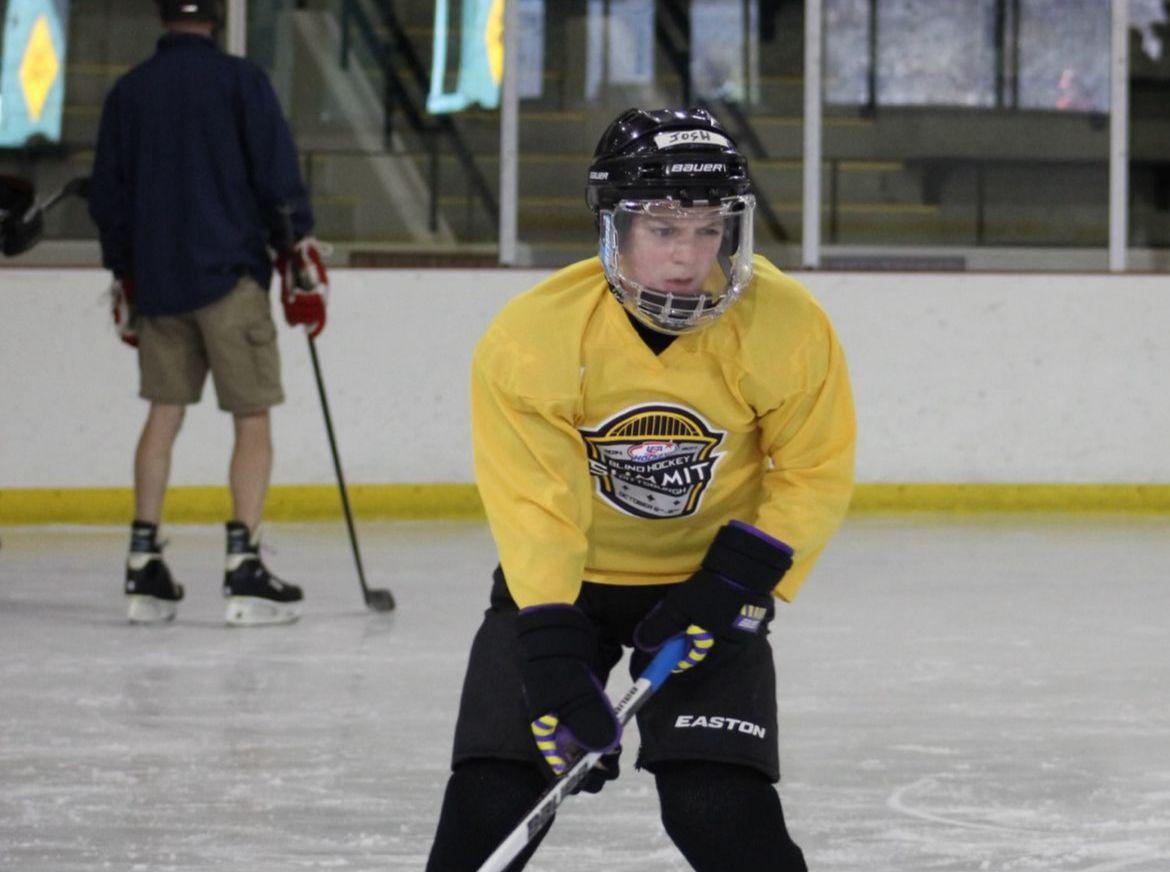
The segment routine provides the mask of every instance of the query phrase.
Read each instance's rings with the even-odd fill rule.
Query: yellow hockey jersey
[[[582,580],[623,586],[677,582],[694,573],[718,528],[734,518],[752,524],[794,548],[796,561],[775,592],[791,601],[846,512],[853,486],[855,419],[844,355],[826,315],[804,287],[757,254],[753,279],[741,298],[710,327],[678,337],[658,356],[644,343],[610,290],[597,257],[567,267],[506,304],[481,338],[474,355],[471,391],[472,433],[477,482],[511,594],[520,607],[575,601]]]

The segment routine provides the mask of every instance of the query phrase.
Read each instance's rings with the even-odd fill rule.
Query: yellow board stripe
[[[1054,512],[1077,513],[1111,512],[1130,513],[1170,513],[1170,484],[942,484],[908,483],[904,484],[870,484],[857,486],[851,505],[851,512],[864,514],[913,511],[975,512]]]
[[[0,524],[74,523],[117,524],[127,522],[133,515],[133,491],[128,488],[36,488],[32,489],[0,489]],[[356,518],[437,518],[480,519],[484,515],[475,485],[453,484],[394,485],[350,485],[347,490],[353,512]],[[333,520],[343,518],[338,488],[328,485],[272,486],[265,508],[265,519],[271,521]],[[224,487],[186,487],[168,489],[164,511],[166,523],[217,523],[229,518],[231,505],[229,491]]]
[[[865,484],[857,486],[851,507],[852,514],[918,511],[961,512],[1078,512],[1170,513],[1170,484],[907,484]],[[133,494],[129,488],[0,488],[0,524],[78,523],[83,524],[122,524],[133,515]],[[350,486],[349,495],[354,515],[362,519],[483,519],[483,509],[474,484],[389,484]],[[266,521],[340,520],[342,513],[337,487],[329,485],[291,485],[271,487],[265,513]],[[164,515],[168,523],[215,523],[227,519],[230,512],[230,498],[226,487],[174,487],[168,493]]]

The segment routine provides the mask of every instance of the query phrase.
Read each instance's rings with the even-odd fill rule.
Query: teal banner
[[[63,114],[67,51],[66,33],[69,9],[68,0],[8,0],[4,21],[3,43],[0,47],[0,148],[17,148],[60,140]]]
[[[454,91],[446,91],[448,35],[450,10],[448,0],[438,0],[435,4],[435,19],[430,92],[427,101],[427,110],[432,113],[448,113],[460,111],[475,103],[490,110],[498,107],[503,65],[503,40],[504,0],[461,0],[459,63]]]

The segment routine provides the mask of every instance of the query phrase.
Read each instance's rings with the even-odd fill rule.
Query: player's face
[[[714,268],[724,234],[724,219],[717,209],[705,210],[689,210],[684,214],[665,215],[641,214],[633,216],[624,247],[625,261],[624,266],[630,277],[646,287],[675,294],[698,294]]]

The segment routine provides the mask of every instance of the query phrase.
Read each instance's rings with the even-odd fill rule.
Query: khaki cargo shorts
[[[194,404],[200,400],[207,373],[211,371],[220,409],[235,414],[249,414],[263,411],[283,401],[276,333],[269,296],[251,277],[243,277],[225,297],[192,312],[179,315],[142,317],[139,331],[140,396],[150,402],[180,405]]]

